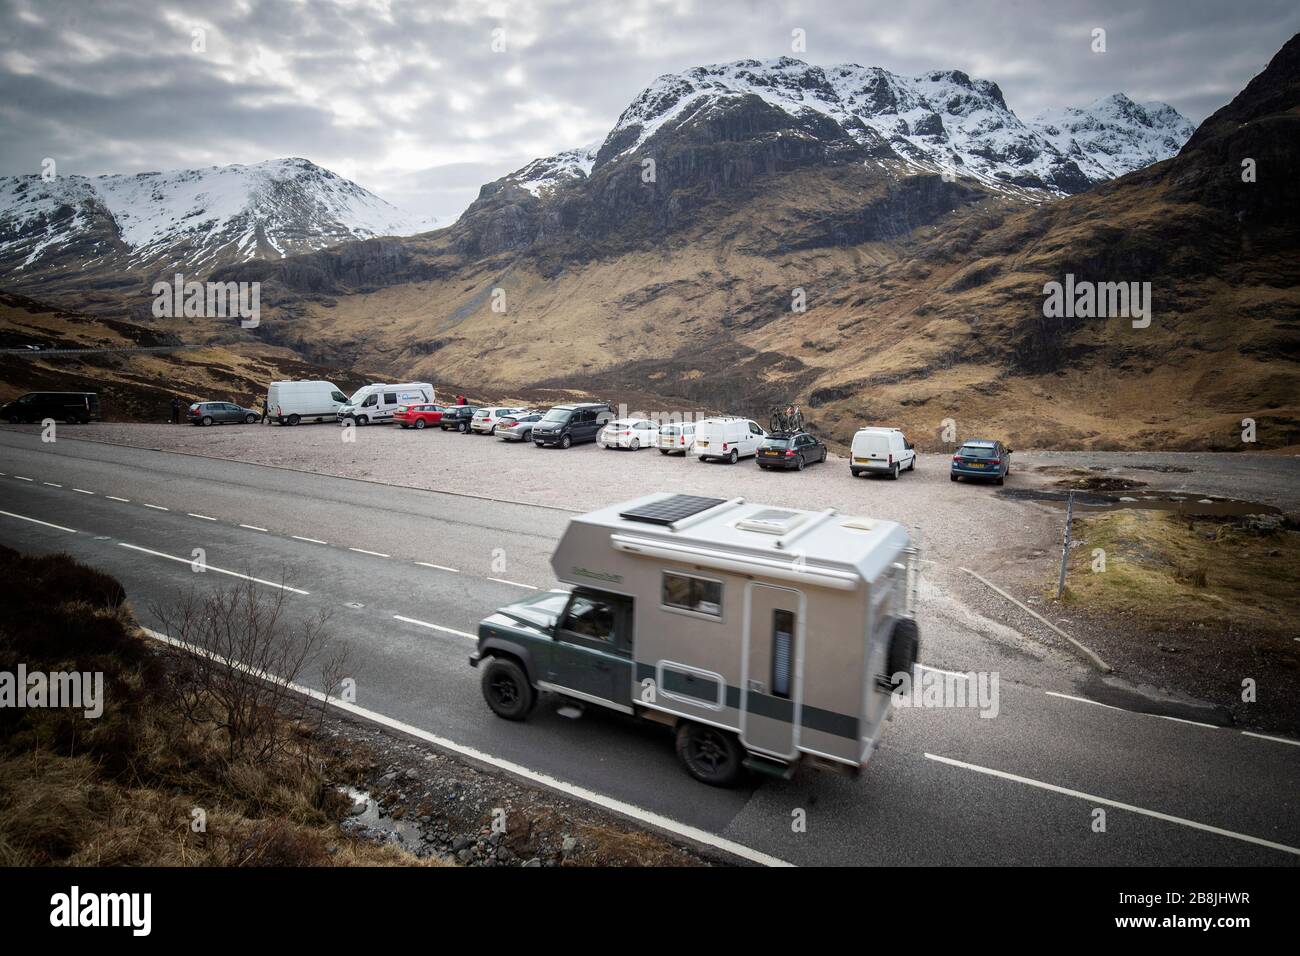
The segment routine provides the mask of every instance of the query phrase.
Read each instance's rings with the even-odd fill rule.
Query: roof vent
[[[778,509],[764,509],[738,521],[734,524],[737,529],[776,535],[784,535],[808,519],[807,513]]]

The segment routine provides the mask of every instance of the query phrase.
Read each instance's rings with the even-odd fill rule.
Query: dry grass
[[[1068,594],[1070,602],[1095,610],[1121,614],[1158,625],[1192,625],[1287,638],[1295,634],[1295,621],[1300,609],[1300,533],[1283,530],[1269,535],[1245,530],[1239,521],[1213,518],[1189,518],[1158,511],[1124,510],[1075,520],[1075,536],[1083,543],[1072,556]],[[1106,551],[1106,571],[1092,573],[1093,549]]]
[[[166,688],[171,676],[137,630],[115,581],[64,556],[30,559],[0,547],[0,574],[27,585],[11,592],[0,615],[0,669],[13,673],[20,661],[31,671],[101,671],[104,675],[104,714],[88,720],[79,709],[0,709],[0,866],[58,865],[411,865],[421,861],[397,849],[364,843],[344,834],[337,825],[347,803],[327,781],[324,762],[310,736],[294,726],[287,727],[287,743],[267,759],[232,758],[222,734],[182,718]],[[195,829],[196,811],[203,815],[204,827]]]

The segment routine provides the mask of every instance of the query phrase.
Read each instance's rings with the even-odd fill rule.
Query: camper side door
[[[576,697],[630,711],[632,688],[632,601],[624,596],[584,589],[574,591],[555,628],[554,642],[545,682],[560,691],[569,690]]]

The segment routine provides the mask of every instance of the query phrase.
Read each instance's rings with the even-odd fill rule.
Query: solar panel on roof
[[[726,499],[687,495],[673,495],[673,496],[636,508],[620,512],[620,518],[654,524],[667,525],[725,503]]]

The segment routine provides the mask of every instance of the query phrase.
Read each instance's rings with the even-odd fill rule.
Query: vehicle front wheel
[[[244,422],[247,424],[252,424],[256,423],[258,419],[256,415],[250,413],[244,417]]]
[[[916,464],[916,456],[914,455],[910,462],[907,471],[914,471]]]
[[[418,430],[422,430],[426,427],[427,423],[424,419],[417,419],[413,426]]]
[[[484,670],[481,681],[482,692],[489,707],[498,716],[506,720],[519,721],[525,719],[535,701],[535,692],[522,668],[513,661],[501,658],[492,658]]]
[[[717,728],[685,721],[678,726],[676,734],[676,753],[688,773],[697,780],[711,786],[726,787],[733,785],[740,777],[743,767],[744,751],[734,734]]]
[[[368,416],[359,416],[354,420],[357,426],[366,426],[369,422]]]
[[[559,447],[562,449],[567,449],[571,446],[572,442],[571,436],[566,434],[567,435],[563,435],[559,443]]]

